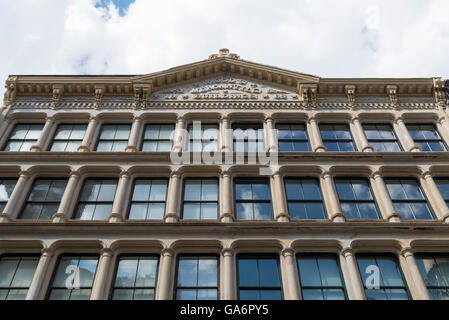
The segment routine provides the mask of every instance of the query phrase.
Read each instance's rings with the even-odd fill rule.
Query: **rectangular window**
[[[101,152],[124,152],[127,146],[131,128],[131,125],[127,124],[106,124],[101,127],[101,132],[97,146],[96,151]]]
[[[420,146],[424,152],[428,152],[445,151],[447,150],[442,138],[433,124],[407,124],[406,126],[408,130],[416,145]]]
[[[112,300],[154,300],[155,296],[156,281],[158,270],[159,257],[141,256],[124,256],[119,258],[112,296]]]
[[[279,151],[310,151],[310,148],[308,140],[307,129],[305,124],[277,124],[276,126],[278,138]]]
[[[367,179],[359,178],[339,178],[335,179],[335,183],[341,206],[343,212],[347,219],[379,219],[379,213],[371,190],[369,181]]]
[[[390,124],[364,124],[363,126],[369,145],[373,147],[376,152],[400,152],[401,148],[395,132]]]
[[[239,255],[237,261],[238,287],[238,300],[283,300],[279,262],[278,257],[271,255],[251,256]]]
[[[85,181],[81,194],[75,216],[75,219],[80,220],[107,220],[110,216],[118,182],[116,179],[89,179]]]
[[[62,124],[58,126],[58,127],[54,137],[52,145],[50,151],[69,152],[77,152],[78,148],[82,143],[83,139],[87,126],[86,124]]]
[[[53,215],[57,212],[59,205],[67,184],[67,180],[63,179],[37,179],[34,183],[21,214],[20,218],[28,220],[51,220]]]
[[[268,179],[258,179],[236,179],[234,184],[235,188],[235,198],[236,218],[239,220],[269,220],[273,218],[272,212],[270,191]]]
[[[441,194],[447,205],[449,206],[449,178],[435,178],[435,183],[436,183]]]
[[[189,152],[218,152],[218,125],[214,124],[201,124],[201,130],[197,130],[193,124],[188,127],[189,137]]]
[[[48,295],[48,300],[90,300],[93,284],[97,269],[98,257],[90,256],[62,256],[59,261]]]
[[[417,264],[425,283],[430,295],[433,300],[449,300],[449,254],[416,254],[416,260]]]
[[[264,135],[263,126],[260,124],[232,124],[233,136],[234,152],[265,152]]]
[[[300,278],[300,282],[303,300],[345,300],[346,298],[345,289],[342,278],[338,261],[338,256],[333,254],[298,254],[297,260]]]
[[[168,179],[137,179],[134,184],[134,188],[132,198],[129,215],[129,220],[161,220],[164,218]]]
[[[323,203],[319,182],[317,179],[307,178],[288,178],[284,180],[290,218],[295,219],[326,219],[326,214]]]
[[[190,219],[197,220],[214,220],[218,218],[218,179],[186,179],[184,185],[184,192],[183,211],[182,218],[186,220]]]
[[[396,257],[391,254],[359,254],[357,257],[358,266],[365,290],[365,294],[368,300],[406,300],[410,299],[408,291]]]
[[[37,144],[38,140],[43,129],[43,124],[17,124],[10,135],[6,144],[3,151],[17,152],[18,151],[22,152],[26,152],[30,151],[31,147]]]
[[[25,256],[4,256],[0,258],[0,301],[7,300],[25,300],[39,261],[39,257]]]
[[[142,146],[142,151],[147,152],[171,152],[173,143],[173,136],[175,128],[175,124],[150,124],[145,127],[145,131]]]
[[[4,209],[14,189],[17,182],[17,180],[15,179],[0,179],[0,214]]]
[[[177,300],[218,300],[218,261],[217,257],[211,256],[181,256],[178,260],[176,291],[175,296]]]
[[[434,219],[431,209],[423,193],[417,180],[413,179],[386,179],[385,182],[396,211],[401,215],[402,219],[407,220],[417,220]]]
[[[355,151],[355,149],[351,133],[348,124],[320,124],[320,129],[323,143],[327,151],[342,151],[348,152]]]

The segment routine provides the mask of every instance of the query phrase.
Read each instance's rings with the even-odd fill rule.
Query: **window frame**
[[[12,193],[11,191],[11,196],[17,184],[18,180],[17,178],[9,177],[1,177],[0,180],[0,185],[2,185],[4,181],[14,181],[14,187]],[[0,201],[0,214],[1,214],[8,203],[9,202],[9,198],[7,201]],[[3,209],[1,209],[2,207],[3,205]],[[1,255],[0,257],[1,259]]]
[[[266,178],[256,177],[255,178],[251,177],[235,177],[233,180],[233,195],[234,209],[235,217],[236,221],[273,221],[275,218],[274,212],[273,201],[271,191],[271,183],[270,179]],[[249,181],[249,183],[254,184],[251,181],[264,181],[268,187],[269,196],[269,200],[236,200],[236,186],[240,181]],[[265,219],[261,220],[253,219],[245,220],[237,218],[237,203],[252,203],[250,204],[259,203],[270,203],[271,219]],[[254,206],[253,208],[253,216],[254,214]]]
[[[134,179],[133,180],[130,195],[128,203],[126,218],[126,220],[135,221],[161,221],[161,220],[153,220],[149,219],[141,220],[137,220],[129,219],[131,212],[132,205],[135,203],[142,204],[160,203],[164,203],[164,216],[165,216],[166,207],[167,207],[166,203],[168,198],[168,196],[169,178],[165,177],[160,178],[158,177],[138,177]],[[140,181],[138,180],[163,180],[167,182],[167,189],[165,193],[165,197],[164,201],[134,201],[133,198],[135,191],[136,182]],[[164,219],[164,217],[163,216],[162,220]]]
[[[22,125],[35,126],[42,126],[41,131],[40,129],[40,134],[41,136],[45,125],[45,123],[41,123],[29,122],[31,123],[23,122],[18,122],[13,124],[12,127],[1,149],[1,151],[6,152],[31,152],[30,150],[26,151],[6,151],[5,149],[9,143],[9,142],[14,141],[19,141],[23,144],[24,142],[31,141],[35,141],[36,144],[39,140],[39,136],[38,138],[34,140],[20,139],[12,139],[11,141],[11,136],[14,131],[17,127],[18,126]],[[28,133],[29,131],[29,127],[27,132]]]
[[[33,277],[30,283],[31,287],[32,281],[36,273],[40,259],[41,259],[41,255],[37,254],[29,253],[21,254],[7,253],[5,254],[0,254],[0,261],[4,258],[20,258],[20,262],[21,262],[23,258],[36,258],[37,260],[36,268],[34,271]],[[23,290],[27,289],[27,296],[30,288],[29,286],[28,288],[22,287],[0,287],[0,290],[8,290],[8,295],[10,290]],[[14,274],[13,278],[14,278],[18,270],[18,266],[17,266],[14,272]],[[0,300],[1,301],[12,301],[14,300],[9,300],[5,299],[7,300]]]
[[[304,126],[304,131],[306,136],[306,140],[302,139],[283,139],[279,138],[279,133],[277,136],[277,141],[278,151],[281,152],[312,152],[312,148],[310,138],[307,129],[307,123],[305,122],[298,123],[286,122],[276,122],[275,124],[275,128],[278,134],[279,132],[278,126],[281,125],[288,125],[290,126],[295,125],[299,125]],[[280,148],[280,143],[283,142],[289,142],[293,144],[294,142],[306,143],[307,145],[308,150],[304,151],[295,150],[289,151],[281,151]],[[290,129],[291,133],[292,129]]]
[[[428,151],[420,150],[423,152],[447,152],[448,150],[448,146],[445,140],[439,131],[435,123],[430,122],[418,123],[410,122],[409,124],[408,121],[405,125],[408,132],[415,144],[418,143],[428,143],[433,141],[441,143],[443,150],[441,151],[436,151],[430,150],[432,151]],[[427,140],[429,139],[421,140],[423,139],[415,140],[411,135],[409,126],[431,126],[434,131],[439,138],[439,140]],[[421,127],[420,130],[422,130]]]
[[[176,129],[176,124],[174,123],[147,123],[144,125],[140,146],[139,151],[142,152],[164,152],[162,151],[143,151],[143,149],[145,142],[157,142],[159,147],[159,142],[171,142],[171,147],[170,149],[172,150],[174,146],[174,140],[172,139],[145,139],[145,135],[149,126],[163,126],[163,125],[167,126],[169,125],[173,127],[172,135],[174,138],[174,133]],[[159,131],[160,133],[160,129],[159,127]]]
[[[445,252],[416,252],[418,253],[414,253],[414,256],[416,261],[423,258],[432,258],[437,264],[439,266],[438,262],[436,260],[437,257],[441,257],[442,256],[448,258],[449,258],[449,253]],[[449,296],[449,284],[445,286],[433,286],[427,285],[419,267],[418,263],[417,263],[420,276],[424,279],[423,280],[424,284],[428,292],[429,297],[433,300],[437,301],[439,300],[432,299],[432,295],[430,291],[433,290],[446,290]],[[440,272],[439,268],[438,271]]]
[[[118,142],[125,142],[126,140],[126,144],[128,146],[132,128],[132,123],[123,123],[107,122],[101,124],[99,130],[96,143],[95,145],[94,152],[126,152],[126,146],[125,147],[123,151],[98,151],[98,147],[101,142],[113,142],[111,143]],[[121,125],[128,125],[130,128],[129,132],[128,137],[125,141],[124,139],[101,139],[101,135],[105,126],[118,126]]]
[[[59,123],[56,127],[56,128],[52,137],[52,139],[48,149],[49,152],[71,152],[69,151],[52,151],[55,142],[62,142],[60,141],[67,143],[74,141],[79,141],[81,146],[87,131],[88,124],[86,123]],[[68,126],[66,125],[75,126],[85,126],[84,134],[82,139],[76,139],[72,140],[68,139],[56,139],[56,136],[58,132],[58,129],[62,126]],[[72,126],[71,133],[73,132],[73,128]],[[66,147],[67,149],[67,144]]]
[[[258,140],[255,142],[257,147],[255,152],[266,152],[267,150],[265,135],[265,130],[263,122],[233,122],[230,127],[232,131],[232,149],[234,153],[239,152],[249,153],[249,141],[246,139],[243,140],[244,151],[237,151],[237,140],[234,134],[234,131],[239,129],[243,131],[245,131],[249,129],[253,129],[257,126],[257,132],[262,131],[262,141],[258,141]],[[263,150],[258,150],[258,144],[262,142]],[[244,129],[244,130],[240,128],[241,127],[248,127]],[[258,132],[257,134],[257,139],[258,137]],[[239,128],[235,128],[235,127],[240,127]]]
[[[383,143],[385,142],[389,143],[394,142],[398,145],[399,149],[400,150],[395,152],[401,152],[405,151],[392,124],[384,122],[380,123],[376,123],[366,122],[367,123],[362,123],[362,127],[369,146],[370,145],[374,150],[374,148],[371,144],[371,142],[379,143]],[[376,126],[376,129],[376,130],[380,130],[377,127],[378,126],[388,126],[391,131],[391,132],[395,138],[395,140],[389,139],[369,139],[366,134],[366,130],[365,126],[369,126],[367,125]],[[392,151],[379,151],[373,150],[376,152],[394,152]]]
[[[320,132],[320,136],[324,146],[326,147],[326,152],[359,152],[353,136],[352,131],[350,126],[347,122],[343,122],[339,123],[339,122],[335,123],[323,122],[324,123],[319,123],[318,126]],[[321,126],[333,126],[333,131],[335,132],[335,130],[334,126],[336,126],[337,125],[342,125],[346,126],[351,137],[351,139],[338,139],[334,140],[324,139],[322,133]],[[340,151],[342,150],[335,151],[331,151],[327,150],[326,143],[327,142],[333,142],[337,143],[342,142],[350,142],[353,148],[353,151]]]
[[[183,221],[215,221],[219,219],[220,213],[220,182],[218,178],[216,177],[185,177],[183,180],[181,198],[181,205],[180,220]],[[201,201],[203,200],[195,201],[186,201],[185,198],[185,193],[186,181],[201,181],[201,188],[202,186],[202,180],[213,180],[217,182],[217,200],[215,201]],[[217,218],[215,219],[201,219],[203,218],[197,219],[184,219],[184,204],[186,203],[197,203],[201,205],[202,204],[217,204]]]
[[[215,123],[211,122],[201,123],[201,126],[215,126],[217,131],[217,139],[215,140],[204,140],[203,135],[199,141],[192,138],[190,133],[191,133],[190,129],[193,128],[193,121],[191,123],[187,124],[188,142],[187,148],[188,152],[200,152],[198,151],[192,151],[189,145],[195,141],[199,142],[200,141],[201,141],[201,152],[204,152],[204,147],[203,143],[206,142],[210,142],[215,141],[216,143],[216,149],[217,150],[212,153],[216,153],[220,152],[220,127],[219,123]],[[193,120],[195,121],[201,121],[199,120]],[[202,131],[202,135],[204,133],[204,131]],[[205,152],[209,152],[211,151],[207,151]]]

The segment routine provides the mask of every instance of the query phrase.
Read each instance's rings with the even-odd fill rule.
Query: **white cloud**
[[[285,0],[278,2],[263,0],[236,1],[176,0],[157,1],[137,0],[129,8],[125,16],[120,16],[117,8],[110,4],[107,8],[97,7],[94,0],[0,0],[0,81],[4,82],[8,74],[139,74],[153,72],[206,58],[226,46],[244,59],[325,77],[420,77],[441,76],[449,79],[449,24],[447,20],[449,0],[377,0],[343,0],[339,1],[311,0]]]

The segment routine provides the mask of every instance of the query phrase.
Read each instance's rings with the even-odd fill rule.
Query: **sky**
[[[146,74],[206,59],[222,47],[240,55],[242,59],[323,77],[438,77],[449,78],[449,0],[443,0],[245,0],[231,0],[221,1],[199,0],[0,0],[0,80],[3,84],[9,74]]]

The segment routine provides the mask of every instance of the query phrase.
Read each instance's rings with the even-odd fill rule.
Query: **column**
[[[221,171],[221,198],[222,208],[220,217],[220,221],[224,223],[230,223],[234,221],[233,206],[232,182],[232,177],[230,171]]]
[[[170,300],[171,298],[170,291],[171,293],[171,285],[172,265],[174,254],[174,250],[167,248],[162,250],[161,255],[161,266],[159,272],[159,277],[157,289],[158,293],[157,296],[157,300]]]
[[[223,263],[223,271],[222,275],[223,279],[222,278],[223,287],[222,300],[236,300],[234,281],[234,261],[235,253],[233,249],[229,248],[222,249]]]
[[[54,223],[67,222],[70,218],[69,213],[70,206],[74,197],[81,175],[78,171],[72,171],[68,182],[60,203],[57,213],[51,218]]]
[[[20,207],[21,198],[26,192],[25,188],[28,181],[31,175],[26,171],[21,171],[19,178],[9,200],[4,208],[3,212],[0,216],[0,223],[6,223],[11,221],[17,218],[17,208]]]
[[[133,124],[131,130],[129,138],[128,146],[126,148],[126,152],[137,152],[139,151],[138,144],[139,139],[142,125],[142,118],[138,116],[135,116],[133,120]]]
[[[116,223],[123,222],[124,218],[124,205],[128,192],[128,186],[130,178],[128,171],[123,171],[120,175],[120,180],[119,180],[114,200],[111,214],[109,217],[109,222]]]
[[[180,218],[179,213],[180,182],[181,178],[180,173],[174,170],[170,176],[170,178],[167,199],[167,207],[165,216],[164,220],[168,223],[173,223],[178,222]]]
[[[434,208],[438,218],[446,223],[449,223],[449,209],[438,188],[430,172],[427,171],[422,174],[422,179],[425,183],[421,182],[421,184],[425,190],[427,195],[428,195],[431,202],[433,208]]]
[[[229,126],[229,119],[226,115],[221,118],[221,139],[222,143],[221,150],[223,152],[231,152],[233,151],[232,140],[232,132]]]
[[[426,286],[419,269],[414,256],[413,252],[410,247],[402,250],[401,255],[405,258],[406,264],[407,269],[408,268],[409,272],[415,286],[416,290],[417,297],[414,297],[414,299],[423,300],[431,300]]]
[[[290,248],[285,248],[282,252],[283,261],[285,273],[283,276],[283,281],[284,287],[287,287],[288,291],[287,290],[286,300],[300,300],[301,298],[298,275],[298,270],[295,261],[295,255],[294,251]]]
[[[374,152],[374,148],[370,146],[367,139],[362,125],[359,118],[355,116],[352,120],[355,130],[354,130],[357,137],[360,143],[361,151],[364,152]]]
[[[290,220],[286,203],[287,203],[285,194],[285,190],[283,182],[282,176],[279,172],[275,172],[272,177],[273,184],[272,189],[273,197],[272,195],[273,200],[273,204],[275,211],[275,219],[279,222],[289,222]]]
[[[181,116],[177,118],[177,122],[175,131],[174,136],[174,141],[173,152],[179,153],[182,152],[183,148],[186,143],[185,138],[186,140],[185,131],[185,122],[184,117]]]
[[[106,300],[107,294],[105,290],[108,279],[109,272],[112,270],[112,264],[113,250],[107,248],[101,249],[101,254],[96,276],[95,275],[95,279],[92,290],[91,300]]]
[[[0,137],[3,137],[6,132],[7,129],[10,123],[10,120],[8,116],[7,116],[3,118],[0,123]]]
[[[52,117],[47,117],[47,119],[43,129],[36,144],[31,147],[30,151],[35,152],[40,152],[44,151],[45,145],[47,140],[50,135],[54,122],[54,118]]]
[[[379,171],[377,171],[371,174],[371,178],[374,183],[372,183],[373,188],[375,188],[381,199],[378,199],[378,203],[380,204],[383,217],[390,222],[400,222],[402,217],[397,213],[395,209],[389,193],[387,189],[384,181]]]
[[[267,145],[268,152],[278,152],[278,146],[277,135],[275,129],[274,130],[273,120],[271,117],[267,117],[265,120],[267,136]]]
[[[365,300],[366,298],[362,281],[359,272],[356,259],[353,252],[351,248],[346,248],[341,253],[344,257],[346,262],[346,266],[348,270],[347,274],[350,276],[350,281],[352,286],[354,298],[356,300]]]
[[[441,131],[442,135],[448,143],[449,141],[449,125],[446,117],[444,114],[444,110],[442,113],[443,115],[438,119],[438,123],[439,123],[442,129]]]
[[[91,145],[92,141],[98,122],[98,121],[97,117],[91,117],[83,139],[82,143],[78,149],[78,152],[88,152],[92,151],[91,149]]]
[[[409,152],[417,152],[422,151],[420,147],[416,145],[414,141],[410,135],[402,117],[398,117],[395,121],[395,128],[398,135],[397,135],[399,140],[401,140],[401,143],[405,150]]]
[[[330,219],[334,222],[345,222],[345,217],[342,211],[334,183],[331,173],[326,171],[326,172],[322,173],[321,178],[321,186],[324,193],[327,199],[326,203],[327,203],[329,215],[330,215]]]
[[[41,256],[29,288],[26,298],[26,300],[39,300],[39,294],[42,288],[42,285],[45,279],[49,264],[53,255],[51,251],[47,248],[46,248],[41,251]]]
[[[310,140],[311,138],[312,151],[317,152],[323,152],[327,151],[322,141],[320,130],[315,117],[313,117],[308,120],[311,134]]]

